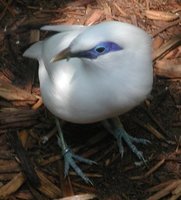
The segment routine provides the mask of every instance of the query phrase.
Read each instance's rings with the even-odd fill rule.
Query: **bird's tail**
[[[37,42],[31,46],[24,52],[23,56],[26,57],[35,59],[39,60],[41,58],[42,52],[42,41],[38,41],[40,42]]]

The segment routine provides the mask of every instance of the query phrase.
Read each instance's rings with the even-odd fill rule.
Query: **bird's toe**
[[[65,176],[67,176],[70,168],[71,167],[86,183],[91,184],[93,185],[92,181],[84,174],[80,167],[76,164],[75,160],[86,163],[87,164],[91,164],[89,165],[96,164],[96,162],[82,157],[74,154],[68,147],[63,155],[64,157],[65,166],[64,171]]]
[[[119,151],[122,157],[123,157],[124,149],[122,142],[124,139],[124,141],[135,155],[140,159],[138,160],[142,160],[145,164],[146,162],[146,160],[145,160],[142,152],[138,150],[136,146],[133,144],[136,143],[147,144],[152,143],[149,140],[141,138],[136,138],[131,136],[122,128],[117,128],[115,133],[115,137],[117,140],[118,145],[119,149]]]

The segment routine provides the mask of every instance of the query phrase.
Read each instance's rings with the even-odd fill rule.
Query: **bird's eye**
[[[95,59],[99,57],[100,56],[101,56],[110,52],[119,51],[123,49],[122,47],[117,44],[113,42],[105,41],[107,42],[101,42],[91,49],[90,49],[86,51],[77,52],[79,53],[75,55],[77,56],[75,57],[82,57],[91,59]]]
[[[98,47],[95,49],[97,51],[95,52],[102,53],[105,51],[105,47]]]

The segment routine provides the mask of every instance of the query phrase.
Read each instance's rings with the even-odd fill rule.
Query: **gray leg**
[[[64,156],[65,167],[65,171],[64,172],[66,177],[68,173],[70,167],[72,167],[75,172],[87,183],[93,184],[92,183],[89,178],[85,175],[75,162],[74,160],[75,160],[86,163],[92,165],[97,163],[91,160],[87,159],[86,159],[77,155],[75,155],[67,145],[64,139],[62,130],[61,129],[59,120],[56,117],[56,124],[58,131],[58,144],[60,147],[62,151],[62,155]]]
[[[122,157],[123,157],[124,151],[124,149],[122,141],[124,140],[124,141],[129,147],[136,156],[145,163],[147,163],[146,162],[143,156],[143,153],[137,149],[137,147],[132,143],[139,143],[146,144],[151,143],[150,141],[142,138],[136,138],[131,136],[125,131],[123,126],[119,119],[120,118],[114,118],[107,120],[103,122],[104,127],[117,139],[118,147],[119,147],[119,151]]]

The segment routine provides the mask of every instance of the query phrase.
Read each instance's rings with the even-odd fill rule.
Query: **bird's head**
[[[141,29],[137,27],[130,24],[112,21],[110,22],[105,22],[95,25],[87,27],[84,31],[79,34],[70,44],[67,48],[60,52],[51,59],[51,62],[55,62],[64,59],[79,58],[86,62],[90,63],[101,63],[103,67],[107,63],[120,63],[124,65],[126,62],[129,66],[130,60],[133,60],[133,64],[136,60],[139,57],[150,58],[151,53],[150,50],[150,46],[151,40],[147,33]]]

